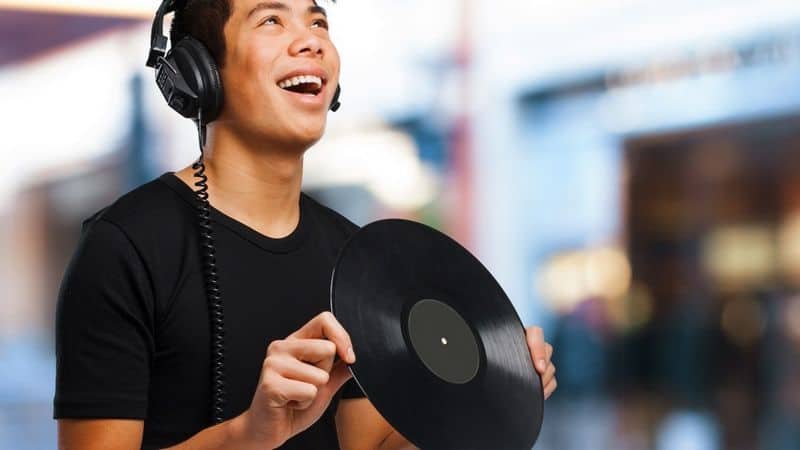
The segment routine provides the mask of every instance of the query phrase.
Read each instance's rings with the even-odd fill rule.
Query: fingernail
[[[356,358],[352,347],[349,347],[347,352],[348,358],[351,362],[351,363],[355,362],[355,360]]]
[[[545,370],[546,368],[546,363],[544,359],[540,359],[538,362],[538,363],[540,370]]]

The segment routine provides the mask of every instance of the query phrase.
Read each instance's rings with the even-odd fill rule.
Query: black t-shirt
[[[130,192],[85,221],[80,242],[68,266],[59,293],[56,320],[57,367],[54,418],[124,418],[145,420],[143,448],[158,448],[178,444],[210,425],[210,333],[207,301],[198,242],[197,210],[194,191],[170,171]],[[300,220],[296,229],[285,238],[271,239],[212,207],[211,213],[221,294],[224,303],[225,331],[226,420],[248,409],[256,388],[268,343],[286,337],[319,313],[329,309],[330,276],[338,251],[358,226],[303,193],[300,198]],[[342,389],[318,422],[286,443],[281,449],[339,449],[334,418],[339,399],[364,396],[352,379]]]

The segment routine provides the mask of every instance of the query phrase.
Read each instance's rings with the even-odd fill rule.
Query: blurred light
[[[585,277],[588,291],[590,295],[611,299],[621,297],[628,291],[631,281],[631,268],[627,257],[621,249],[615,248],[599,248],[586,252],[585,257]]]
[[[724,333],[734,342],[743,347],[749,346],[761,336],[765,327],[765,321],[760,306],[757,301],[749,297],[737,297],[724,305],[721,317],[721,326]]]
[[[0,0],[0,8],[28,10],[33,11],[87,15],[96,15],[130,17],[152,18],[157,6],[156,2],[150,2],[138,0],[115,0],[111,1],[105,0]]]
[[[775,267],[775,251],[773,239],[773,235],[768,227],[757,225],[740,225],[736,226],[721,227],[711,232],[704,242],[703,255],[703,262],[705,269],[717,282],[722,289],[735,291],[756,286],[768,280],[772,277]]]
[[[432,201],[437,191],[437,181],[435,172],[420,160],[417,149],[411,137],[404,133],[383,127],[372,130],[352,130],[342,135],[327,138],[306,153],[304,164],[304,183],[311,187],[319,187],[343,185],[363,185],[377,197],[379,201],[392,208],[407,211],[417,209]]]
[[[610,302],[609,307],[610,315],[618,331],[629,331],[637,329],[647,324],[653,318],[654,301],[649,288],[644,284],[640,282],[635,282],[630,288],[627,296],[620,297]]]
[[[621,298],[627,293],[631,282],[631,268],[627,257],[621,249],[609,246],[584,250],[567,252],[556,255],[549,260],[536,278],[536,287],[541,295],[548,300],[553,310],[565,314],[571,312],[582,302],[591,298],[598,298],[609,301]]]
[[[538,276],[536,282],[539,292],[548,302],[553,310],[559,313],[567,314],[573,311],[582,301],[587,299],[587,291],[583,277],[584,268],[582,255],[578,252],[571,252],[558,255],[550,259]]]
[[[654,301],[650,290],[645,285],[640,283],[632,290],[628,299],[628,307],[629,311],[628,320],[628,326],[631,328],[637,328],[643,326],[652,319],[654,307]]]
[[[666,417],[659,427],[656,437],[656,450],[719,450],[720,444],[718,425],[710,415],[687,411],[677,411]]]
[[[794,213],[787,218],[779,229],[778,244],[780,268],[784,276],[789,280],[800,285],[800,213]]]

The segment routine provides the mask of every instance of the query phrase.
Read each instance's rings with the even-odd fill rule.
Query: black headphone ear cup
[[[191,37],[185,37],[172,47],[170,52],[178,69],[188,84],[197,93],[199,105],[202,110],[203,125],[207,124],[217,118],[221,109],[223,100],[223,91],[220,74],[214,59],[202,43]]]
[[[213,113],[208,120],[209,122],[217,118],[222,109],[224,98],[224,92],[222,84],[221,75],[217,65],[213,58],[209,53],[209,58],[207,62],[208,63],[211,89],[213,94],[213,102],[210,106],[209,110],[213,112]]]

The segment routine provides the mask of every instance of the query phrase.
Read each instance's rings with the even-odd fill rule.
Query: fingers
[[[321,397],[327,399],[333,396],[352,376],[347,364],[342,360],[333,365],[329,372],[320,368],[283,354],[267,356],[262,370],[261,389],[266,395],[268,406],[277,408],[286,407],[299,410],[307,409],[317,400]]]
[[[301,361],[308,362],[317,366],[326,371],[330,371],[336,352],[336,346],[333,342],[323,339],[308,339],[288,338],[284,340],[277,340],[270,343],[267,352],[267,357],[274,355],[288,355]]]
[[[317,396],[318,391],[318,387],[312,384],[296,380],[283,377],[276,372],[264,372],[262,384],[264,390],[266,394],[268,406],[276,408],[289,407],[296,409],[306,409],[313,403]]]
[[[554,349],[553,346],[545,341],[542,327],[533,326],[526,329],[526,337],[534,365],[541,378],[545,399],[549,398],[555,390],[557,386],[555,375],[556,370],[555,366],[551,361]]]
[[[542,386],[544,387],[548,386],[551,382],[555,380],[555,376],[556,368],[552,363],[550,363],[541,378],[542,382]]]
[[[555,390],[557,387],[557,382],[555,378],[553,378],[551,382],[545,386],[544,390],[544,394],[545,400],[549,399],[549,398]]]
[[[543,374],[547,368],[550,359],[548,355],[547,345],[544,339],[544,334],[542,328],[534,326],[526,329],[526,337],[533,361],[537,371],[541,374]]]
[[[330,376],[328,371],[310,364],[305,363],[297,359],[282,355],[277,356],[269,356],[264,360],[263,370],[266,372],[270,371],[276,373],[282,377],[308,383],[317,386],[323,385],[329,382]]]
[[[355,363],[355,355],[352,348],[352,344],[349,335],[342,326],[331,313],[326,311],[318,315],[289,337],[290,338],[304,339],[323,338],[333,342],[336,346],[336,352],[339,354],[340,358],[350,364]]]

